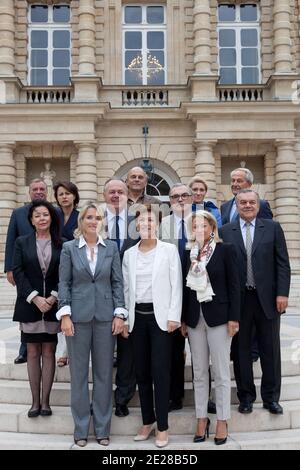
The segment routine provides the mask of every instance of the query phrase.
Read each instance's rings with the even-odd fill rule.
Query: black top
[[[77,229],[78,225],[78,221],[79,211],[75,209],[74,208],[66,224],[64,222],[64,214],[61,208],[60,207],[56,209],[59,216],[61,231],[61,235],[65,240],[70,241],[74,239],[74,231]]]
[[[17,297],[14,314],[13,321],[24,322],[36,322],[42,320],[42,315],[39,309],[33,303],[29,304],[26,300],[29,295],[34,291],[38,292],[40,296],[47,298],[51,296],[52,291],[58,292],[59,272],[59,267],[61,248],[57,248],[52,243],[52,256],[49,268],[45,278],[45,282],[38,258],[36,244],[36,236],[35,233],[18,238],[15,244],[15,248],[13,264],[13,273],[17,288]],[[44,315],[44,320],[49,321],[56,321],[57,305],[56,302],[52,309]]]
[[[207,270],[210,280],[212,288],[215,294],[211,302],[201,303],[203,315],[208,326],[213,327],[219,326],[227,323],[230,321],[240,321],[240,294],[239,273],[237,261],[237,256],[235,248],[232,244],[218,243],[212,256],[207,266]],[[186,278],[190,268],[191,263],[190,258],[190,251],[186,249],[184,262],[183,277],[184,284],[183,297],[182,322],[186,323],[189,327],[194,328],[198,325],[200,316],[200,305],[198,301],[196,292],[186,286]]]

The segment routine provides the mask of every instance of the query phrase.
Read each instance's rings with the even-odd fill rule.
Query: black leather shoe
[[[115,415],[118,417],[125,417],[129,415],[129,410],[127,406],[128,405],[116,405]]]
[[[216,414],[216,404],[211,400],[209,400],[208,405],[208,406],[207,410],[209,414]]]
[[[214,440],[216,446],[226,445],[225,444],[227,443],[228,435],[228,424],[226,424],[227,432],[227,436],[224,438],[219,438],[215,437]]]
[[[40,416],[41,410],[40,408],[36,409],[30,409],[28,412],[28,418],[35,418],[39,416]]]
[[[51,408],[47,408],[49,409],[41,409],[40,414],[40,415],[44,417],[51,416],[52,416],[52,412]]]
[[[183,407],[182,400],[177,400],[179,401],[171,401],[169,402],[169,406],[168,411],[170,412],[178,410],[181,410]]]
[[[251,414],[253,411],[253,404],[249,403],[240,403],[240,404],[238,409],[239,413],[244,414]]]
[[[27,358],[21,355],[20,355],[14,360],[14,364],[22,364],[27,362]]]
[[[263,403],[263,408],[267,410],[272,414],[277,415],[283,415],[283,409],[279,403],[275,402],[270,402],[272,403]]]

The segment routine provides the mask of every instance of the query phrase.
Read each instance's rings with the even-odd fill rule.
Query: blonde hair
[[[205,188],[206,192],[208,192],[208,186],[206,182],[202,179],[200,175],[197,175],[193,177],[189,183],[188,185],[192,190],[193,185],[196,183],[202,184]]]
[[[93,203],[88,203],[90,204],[85,205],[81,210],[78,217],[78,227],[75,231],[74,233],[74,237],[75,239],[79,239],[83,234],[83,221],[86,216],[88,210],[91,209],[95,209],[97,213],[100,217],[101,218],[101,222],[99,224],[97,231],[98,236],[104,237],[105,228],[104,223],[105,216],[102,208]]]
[[[193,223],[196,217],[197,218],[202,218],[206,219],[211,227],[214,234],[214,241],[217,243],[221,243],[222,241],[220,238],[218,229],[218,225],[216,220],[214,216],[209,212],[204,210],[200,210],[190,215],[187,221],[187,234],[188,238],[187,249],[191,249],[192,248],[196,238],[195,239],[195,235],[193,232]]]

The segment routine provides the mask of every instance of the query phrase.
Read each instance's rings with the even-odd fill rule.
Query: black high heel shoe
[[[215,437],[214,439],[215,445],[219,446],[223,445],[227,443],[228,435],[228,425],[226,422],[227,436],[224,438],[217,438]]]
[[[211,423],[209,418],[207,418],[207,422],[205,432],[206,433],[202,436],[195,435],[193,441],[195,443],[201,443],[206,441],[206,438],[209,438],[209,433],[210,425]]]

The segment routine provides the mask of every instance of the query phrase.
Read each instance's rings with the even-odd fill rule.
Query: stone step
[[[41,417],[31,419],[27,418],[28,406],[24,405],[13,405],[5,403],[0,405],[0,432],[67,435],[73,435],[73,422],[70,407],[52,407],[53,415],[47,418]],[[240,415],[235,407],[232,408],[232,418],[229,424],[230,433],[241,433],[260,432],[286,430],[297,430],[300,434],[300,401],[293,402],[282,402],[284,409],[284,415],[280,416],[271,415],[268,411],[262,409],[261,405],[255,405],[252,415]],[[186,408],[180,411],[171,413],[169,417],[170,434],[179,435],[192,436],[195,430],[195,425],[196,421],[194,408]],[[137,432],[141,425],[141,419],[140,410],[136,409],[130,409],[130,415],[125,418],[117,418],[113,414],[111,436],[134,436]],[[216,416],[211,416],[212,424],[211,429],[212,435],[215,431]]]
[[[0,403],[21,404],[31,404],[31,394],[28,381],[16,381],[1,379],[0,382]],[[300,376],[294,377],[284,377],[282,381],[282,386],[281,399],[284,401],[290,401],[299,399],[300,383]],[[68,406],[70,402],[70,383],[63,383],[57,382],[54,383],[51,395],[51,401],[54,406]],[[194,397],[193,384],[190,382],[185,382],[185,391],[184,406],[194,406]],[[232,381],[231,392],[232,390],[232,404],[238,404],[235,381]],[[140,405],[138,394],[137,391],[130,404],[133,407],[139,407]],[[260,395],[260,379],[256,379],[257,399],[258,404],[262,402]],[[212,387],[214,392],[214,384],[213,382]],[[90,390],[92,386],[90,383]]]
[[[103,458],[107,458],[107,451],[154,451],[162,454],[170,450],[184,451],[188,450],[196,452],[202,450],[300,450],[300,430],[285,430],[281,431],[260,432],[244,433],[231,433],[226,446],[218,447],[214,445],[213,436],[203,444],[193,444],[193,435],[170,435],[168,447],[160,451],[155,447],[153,438],[144,443],[137,443],[133,442],[132,437],[120,436],[117,435],[112,437],[110,446],[106,449],[102,448],[97,443],[95,439],[91,437],[86,448],[82,449],[74,445],[72,435],[47,435],[6,432],[0,432],[0,450],[67,450],[100,451],[104,452]],[[137,454],[138,458],[143,457]],[[113,456],[117,457],[117,453]]]

